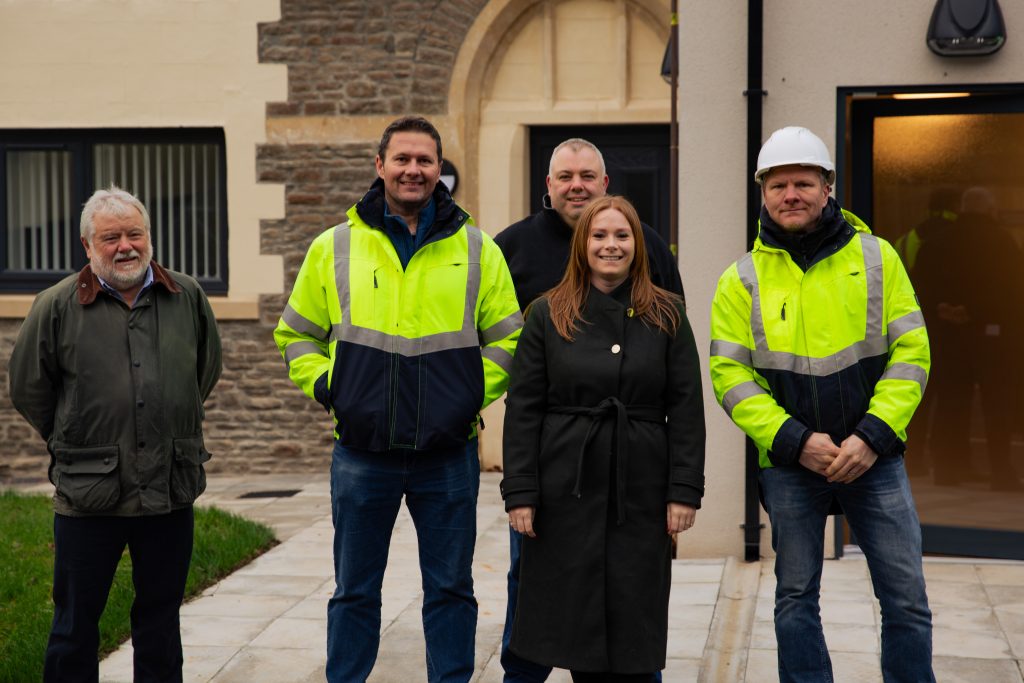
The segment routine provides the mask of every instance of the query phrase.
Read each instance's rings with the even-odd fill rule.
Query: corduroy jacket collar
[[[91,264],[87,264],[79,273],[77,290],[78,300],[81,305],[88,305],[94,302],[97,296],[103,288],[94,272],[91,268]],[[161,284],[171,293],[179,293],[181,289],[166,270],[154,260],[150,262],[153,272],[153,285]]]

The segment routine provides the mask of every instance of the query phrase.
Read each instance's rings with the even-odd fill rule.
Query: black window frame
[[[218,209],[220,254],[216,260],[219,277],[195,277],[208,294],[227,294],[229,282],[226,142],[223,128],[209,127],[175,128],[79,128],[57,129],[0,129],[0,241],[0,294],[37,293],[81,269],[88,261],[79,240],[81,207],[96,188],[93,158],[95,146],[105,144],[211,144],[217,147],[219,173],[216,178],[220,201]],[[66,151],[71,153],[71,208],[70,225],[72,242],[78,246],[72,248],[72,271],[43,271],[13,270],[8,268],[8,235],[7,156],[8,151]],[[153,207],[146,206],[152,215]]]

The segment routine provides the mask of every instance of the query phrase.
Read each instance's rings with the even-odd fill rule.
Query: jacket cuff
[[[802,448],[813,432],[795,418],[791,417],[786,420],[778,431],[773,441],[772,446],[768,453],[769,460],[776,466],[785,466],[792,465],[798,462]]]
[[[503,479],[498,486],[505,504],[505,510],[508,511],[512,508],[526,506],[538,507],[539,499],[539,489],[537,479],[534,475],[512,475]]]
[[[853,432],[866,442],[879,456],[890,457],[895,457],[903,454],[906,447],[904,442],[899,438],[891,427],[875,415],[869,413],[864,416]]]
[[[328,384],[328,373],[324,372],[314,383],[314,399],[323,406],[329,414],[331,410],[330,398]]]
[[[689,505],[699,509],[704,492],[704,473],[685,467],[672,467],[671,469],[667,501]]]

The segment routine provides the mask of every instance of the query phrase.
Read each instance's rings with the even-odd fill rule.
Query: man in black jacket
[[[501,249],[510,269],[520,308],[524,310],[532,301],[557,284],[563,276],[568,258],[573,229],[578,218],[590,203],[606,194],[609,181],[602,153],[594,144],[581,138],[570,138],[556,146],[551,157],[546,184],[548,192],[544,198],[544,209],[509,226],[494,238]],[[522,535],[510,529],[510,567],[508,575],[508,603],[501,657],[505,683],[532,683],[546,681],[551,669],[523,659],[511,652],[508,647],[518,594],[520,553],[522,545]],[[642,224],[653,284],[683,296],[683,289],[676,259],[658,233],[648,225]]]

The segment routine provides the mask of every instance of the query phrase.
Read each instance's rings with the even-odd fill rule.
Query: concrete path
[[[271,525],[283,543],[183,606],[181,611],[186,681],[196,683],[286,683],[324,680],[327,599],[333,591],[329,493],[326,472],[322,476],[212,477],[202,501]],[[777,681],[772,619],[774,580],[771,560],[748,564],[729,559],[674,561],[666,682],[707,681],[762,683]],[[1024,683],[1024,563],[928,559],[925,566],[935,623],[934,662],[939,682]],[[879,615],[863,558],[826,562],[823,580],[822,616],[838,682],[881,683],[879,664]],[[404,506],[394,533],[384,586],[381,649],[371,683],[408,683],[426,680],[420,615],[421,597],[414,528]],[[498,491],[499,474],[485,473],[482,478],[474,572],[479,611],[476,683],[501,683],[498,653],[505,611],[508,529]],[[101,663],[101,682],[131,682],[131,647],[128,643]],[[567,672],[555,671],[551,683],[570,682]]]

